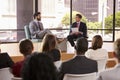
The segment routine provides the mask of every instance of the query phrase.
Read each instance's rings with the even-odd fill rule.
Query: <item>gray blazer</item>
[[[100,73],[98,78],[96,79],[99,80],[120,80],[120,65],[119,63],[116,67],[108,70],[104,71]]]
[[[42,29],[43,31],[43,25],[40,21],[40,25],[39,27],[37,23],[35,20],[31,21],[29,25],[29,28],[31,35],[32,40],[33,38],[37,38],[41,31]]]

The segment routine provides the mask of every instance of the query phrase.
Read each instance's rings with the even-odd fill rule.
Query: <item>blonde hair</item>
[[[52,50],[53,49],[55,49],[56,45],[56,37],[52,34],[49,34],[45,35],[45,36],[43,40],[43,44],[42,51],[44,52],[48,52]]]

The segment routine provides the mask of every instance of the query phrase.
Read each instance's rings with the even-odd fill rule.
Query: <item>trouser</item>
[[[77,40],[75,39],[79,38],[83,36],[79,34],[80,35],[76,35],[75,34],[71,35],[68,35],[67,38],[73,48],[75,45],[74,40]]]
[[[47,29],[43,29],[45,30],[40,31],[37,36],[37,38],[43,39],[43,37],[47,34],[51,34],[53,33],[49,30]]]

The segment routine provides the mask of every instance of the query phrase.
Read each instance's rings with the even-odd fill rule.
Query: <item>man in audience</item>
[[[120,39],[117,39],[114,44],[114,52],[115,50],[114,54],[118,61],[118,65],[116,66],[114,66],[116,67],[109,70],[104,71],[100,73],[98,78],[96,79],[99,80],[120,80],[120,75],[119,77],[120,71]]]
[[[76,15],[76,19],[75,17],[76,21],[76,22],[73,23],[70,29],[70,36],[69,34],[67,38],[73,48],[75,46],[74,39],[76,39],[80,37],[84,37],[87,38],[87,27],[85,23],[81,22],[82,16],[83,15],[77,14]]]
[[[44,29],[43,26],[42,22],[41,21],[41,13],[40,12],[36,12],[34,15],[34,20],[30,22],[29,27],[31,35],[31,37],[32,39],[37,38],[38,39],[42,39],[45,35],[45,34],[49,33],[47,34],[51,33],[48,29]]]
[[[88,48],[88,43],[87,39],[86,39],[82,37],[78,39],[77,38],[76,47],[75,45],[76,53],[76,57],[75,57],[72,59],[68,61],[62,63],[60,70],[60,72],[59,76],[60,80],[63,80],[64,74],[84,74],[96,72],[98,71],[97,66],[97,62],[93,60],[86,58],[84,55]]]
[[[24,39],[20,41],[19,47],[20,51],[23,55],[25,58],[24,60],[23,58],[23,60],[16,63],[14,65],[12,69],[12,73],[13,73],[15,77],[20,77],[21,75],[21,70],[24,62],[27,56],[31,54],[33,50],[34,49],[33,44],[29,39]]]

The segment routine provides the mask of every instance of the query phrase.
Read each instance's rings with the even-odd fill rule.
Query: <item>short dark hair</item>
[[[82,15],[80,14],[76,14],[76,16],[77,16],[81,19],[82,19]]]
[[[40,53],[38,52],[36,53],[37,52],[33,53],[31,57],[30,57],[28,61],[27,59],[29,58],[25,59],[29,62],[26,64],[25,63],[22,71],[22,76],[23,80],[56,80],[57,79],[56,74],[56,69],[52,60],[49,56],[44,53]]]
[[[26,56],[32,53],[33,49],[33,43],[28,39],[23,39],[20,41],[19,48],[21,53],[25,56]]]
[[[95,35],[92,40],[92,45],[90,49],[97,50],[97,49],[102,48],[103,42],[102,37],[99,35]]]
[[[88,42],[86,38],[82,37],[80,38],[78,38],[76,44],[76,49],[78,56],[80,54],[84,54],[88,49]]]
[[[40,12],[35,12],[33,16],[35,20],[35,17],[39,15],[40,14],[42,13]]]

